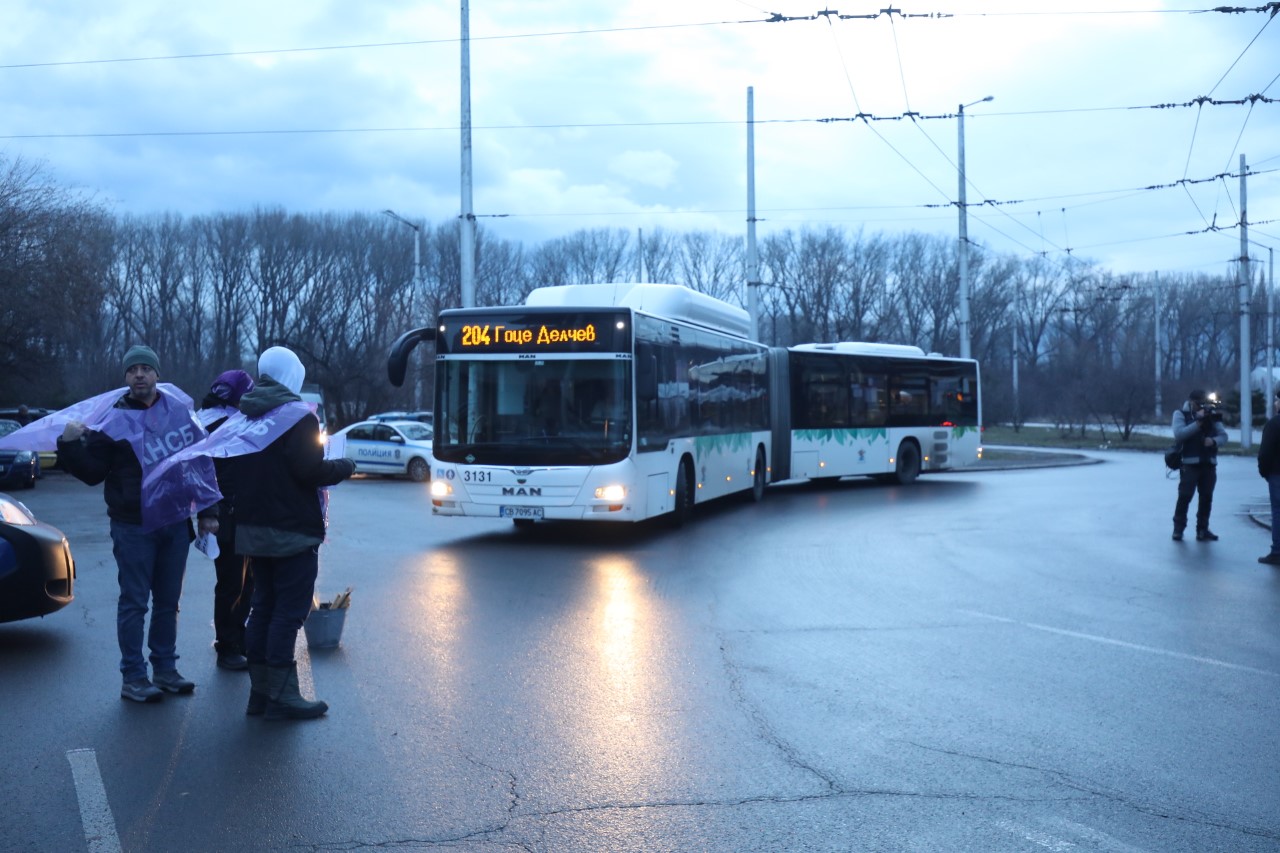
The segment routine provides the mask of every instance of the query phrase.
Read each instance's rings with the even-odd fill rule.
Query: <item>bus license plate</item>
[[[508,506],[500,506],[500,516],[504,518],[542,520],[544,516],[542,507]]]

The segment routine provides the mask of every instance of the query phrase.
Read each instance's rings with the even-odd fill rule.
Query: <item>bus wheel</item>
[[[903,441],[898,450],[895,469],[894,478],[898,484],[907,485],[915,481],[920,474],[921,466],[921,457],[918,445],[913,441],[908,439]]]
[[[430,471],[428,463],[423,458],[414,458],[409,462],[408,469],[408,476],[415,482],[423,482],[429,479]]]
[[[765,453],[762,448],[758,448],[754,468],[754,473],[752,487],[750,493],[750,498],[752,502],[758,502],[762,500],[764,496],[767,480]]]
[[[670,520],[671,526],[677,528],[681,527],[691,519],[694,505],[693,478],[688,461],[683,459],[678,468],[674,499],[675,503]]]

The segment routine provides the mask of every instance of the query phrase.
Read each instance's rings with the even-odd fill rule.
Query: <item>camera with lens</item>
[[[1216,395],[1211,394],[1201,405],[1201,409],[1204,413],[1202,422],[1206,425],[1210,425],[1223,422],[1223,413],[1221,405]]]

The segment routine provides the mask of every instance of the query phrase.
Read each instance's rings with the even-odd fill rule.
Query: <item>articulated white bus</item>
[[[777,388],[771,461],[773,481],[794,478],[822,479],[863,475],[907,485],[920,474],[974,465],[981,456],[979,373],[977,361],[927,354],[918,347],[868,343],[804,344],[771,352],[771,367]]]
[[[749,319],[744,311],[680,286],[623,284],[548,287],[533,290],[523,306],[442,311],[435,334],[437,358],[432,506],[434,514],[503,517],[522,522],[549,519],[637,521],[669,513],[683,523],[695,504],[744,490],[762,496],[770,437],[767,407],[766,347],[748,340]]]
[[[741,309],[680,286],[647,284],[545,286],[531,292],[524,306],[443,310],[436,328],[408,331],[395,345],[388,366],[393,384],[402,383],[409,353],[420,340],[436,342],[436,391],[431,490],[434,515],[510,518],[520,524],[543,520],[637,521],[667,514],[682,524],[697,504],[739,492],[759,501],[768,483],[789,479],[871,475],[908,483],[920,473],[968,465],[978,458],[980,409],[977,362],[927,355],[917,348],[869,344],[812,344],[781,349],[749,341],[749,316]]]

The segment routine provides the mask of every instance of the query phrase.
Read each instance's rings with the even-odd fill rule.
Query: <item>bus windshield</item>
[[[565,357],[533,359],[447,359],[439,386],[433,456],[445,462],[528,466],[606,464],[627,458],[632,442],[632,395],[629,359]]]

